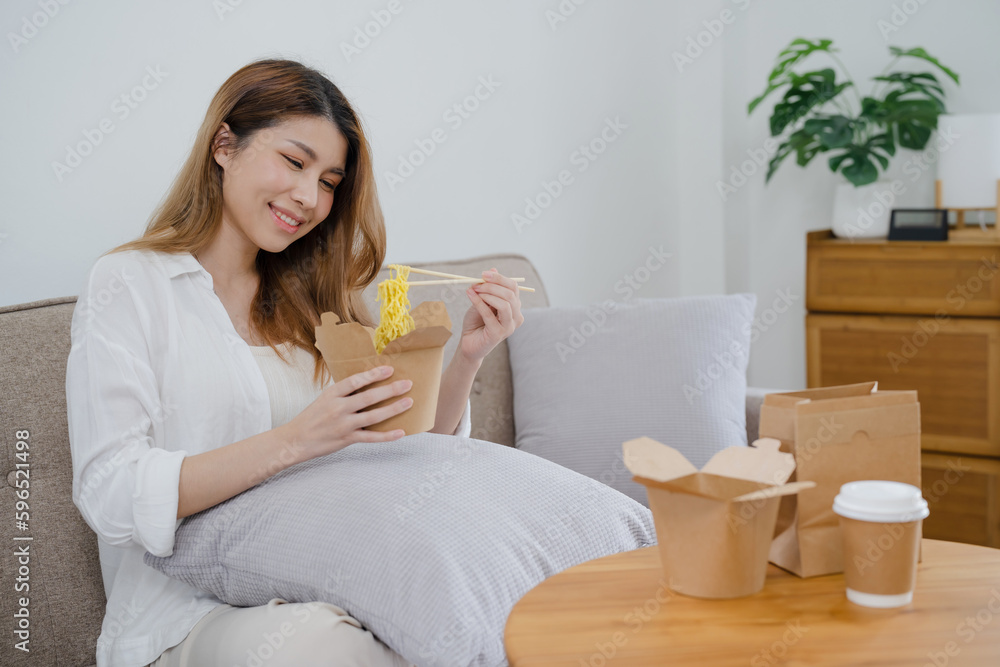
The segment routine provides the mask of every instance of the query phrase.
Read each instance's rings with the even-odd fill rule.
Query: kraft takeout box
[[[356,322],[342,324],[338,315],[332,312],[322,313],[320,325],[316,327],[316,346],[321,352],[335,383],[352,375],[384,365],[392,366],[395,372],[389,377],[364,386],[360,392],[408,378],[414,383],[409,391],[374,404],[364,411],[390,404],[406,396],[413,398],[413,406],[401,413],[366,428],[370,430],[384,432],[402,428],[406,435],[429,431],[434,425],[443,364],[444,346],[451,335],[451,323],[445,304],[440,301],[424,301],[409,311],[415,325],[414,330],[388,343],[381,354],[376,354],[374,339],[375,329]]]
[[[757,440],[751,447],[733,446],[716,453],[700,471],[675,449],[646,437],[623,442],[625,464],[634,475],[633,479],[646,487],[654,522],[661,562],[669,587],[678,593],[701,598],[734,598],[753,594],[763,589],[770,546],[781,497],[813,487],[813,482],[785,483],[794,470],[794,457],[779,451],[780,441],[768,438]]]
[[[767,394],[761,406],[759,436],[780,440],[782,450],[795,456],[796,466],[793,480],[810,480],[817,483],[816,490],[801,497],[791,496],[781,501],[770,561],[802,578],[844,572],[841,526],[838,517],[833,511],[833,501],[843,484],[856,480],[873,479],[903,482],[921,488],[920,409],[917,392],[913,390],[879,391],[877,381]]]

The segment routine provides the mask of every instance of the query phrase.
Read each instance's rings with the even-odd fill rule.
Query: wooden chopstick
[[[487,282],[483,279],[471,278],[461,278],[457,279],[450,279],[419,281],[408,281],[408,286],[425,286],[456,284],[469,283],[482,283]],[[534,292],[534,288],[527,287],[518,285],[519,291]]]
[[[437,280],[409,282],[410,285],[438,285],[468,283],[476,283],[487,282],[481,278],[475,278],[453,274],[421,269],[411,267],[409,272],[452,279],[453,280]],[[518,290],[529,292],[535,292],[534,288],[527,287],[518,285]],[[522,277],[511,278],[516,282],[522,282],[526,279]]]
[[[469,277],[460,275],[434,271],[415,268],[411,267],[409,272],[446,278],[466,279],[470,279]],[[522,282],[526,279],[522,277],[515,278],[511,278],[516,282]]]

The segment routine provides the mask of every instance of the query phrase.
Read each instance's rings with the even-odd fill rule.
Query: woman
[[[372,382],[392,375],[388,366],[333,382],[313,341],[323,311],[374,327],[360,294],[376,277],[385,255],[385,227],[377,198],[369,147],[356,114],[339,89],[320,73],[292,60],[263,60],[245,66],[228,79],[214,96],[187,162],[141,237],[101,256],[89,273],[73,316],[71,349],[67,367],[67,399],[74,472],[74,502],[97,535],[108,604],[97,651],[97,667],[149,665],[403,665],[407,663],[341,609],[328,603],[293,604],[277,598],[260,607],[236,608],[142,564],[142,554],[171,555],[175,530],[183,518],[220,503],[292,465],[361,442],[390,442],[404,436],[401,430],[383,433],[362,429],[410,408],[409,397],[363,413],[364,408],[409,391],[409,380],[366,389]],[[459,348],[442,376],[434,432],[469,435],[469,391],[484,357],[523,322],[516,283],[493,270],[466,291],[472,304],[464,318]]]

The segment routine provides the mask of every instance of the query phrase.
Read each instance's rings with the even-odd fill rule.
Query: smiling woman
[[[355,112],[340,90],[321,73],[291,60],[265,60],[246,65],[223,84],[208,109],[192,151],[164,202],[158,207],[142,237],[109,251],[144,250],[192,254],[212,276],[213,286],[244,340],[270,346],[284,359],[282,343],[289,342],[313,355],[315,379],[326,381],[330,376],[314,344],[314,328],[324,311],[338,312],[344,321],[375,326],[357,288],[373,281],[385,255],[385,227],[376,193],[369,146]],[[316,296],[315,301],[301,299],[303,291]]]
[[[166,559],[173,552],[178,528],[186,518],[222,504],[288,468],[363,443],[378,443],[388,465],[410,470],[399,456],[414,443],[395,443],[405,432],[368,429],[411,408],[411,380],[389,381],[393,366],[381,366],[334,381],[315,342],[322,313],[335,312],[341,321],[375,327],[362,293],[377,277],[385,256],[386,230],[375,187],[369,144],[354,110],[338,88],[320,72],[290,60],[263,60],[247,65],[228,78],[212,100],[190,154],[168,194],[139,238],[105,253],[92,267],[74,312],[66,374],[67,409],[73,466],[73,501],[97,536],[107,595],[105,620],[97,646],[97,665],[147,665],[177,667],[265,662],[270,665],[343,664],[404,667],[410,663],[345,609],[323,600],[290,601],[268,594],[258,607],[230,606],[212,592],[158,572],[143,561],[146,554]],[[465,292],[470,302],[454,357],[441,376],[432,433],[442,437],[471,435],[471,387],[484,358],[524,321],[515,280],[486,270],[481,281]],[[114,299],[93,307],[116,275],[130,276]],[[290,543],[301,544],[304,526],[289,515]],[[388,559],[361,564],[381,570],[398,566]],[[347,518],[372,530],[363,511]],[[121,620],[121,609],[136,610],[127,623]],[[261,638],[280,637],[280,645],[261,644]]]
[[[313,664],[317,656],[350,664],[407,666],[407,662],[341,608],[328,603],[298,604],[275,598],[260,607],[233,607],[207,592],[161,574],[143,563],[145,552],[169,556],[181,520],[229,499],[290,466],[362,442],[389,442],[404,433],[368,431],[366,427],[410,408],[410,398],[387,402],[410,389],[406,381],[366,387],[392,373],[383,367],[333,383],[314,339],[321,312],[334,311],[345,321],[374,325],[360,293],[375,279],[385,254],[385,227],[374,184],[369,147],[356,114],[339,89],[320,72],[290,60],[262,60],[240,69],[221,86],[211,103],[186,163],[140,238],[105,253],[93,266],[74,313],[66,375],[68,417],[74,469],[74,502],[97,536],[108,601],[96,664],[168,667],[245,663],[251,654],[271,664]],[[460,422],[477,365],[467,364],[468,378],[453,373],[443,410],[451,433],[469,434],[468,415]],[[108,282],[108,272],[130,276],[117,298],[98,309],[88,308]],[[280,636],[280,655],[264,656],[260,637]],[[497,297],[485,293],[473,303]]]
[[[252,268],[257,248],[272,252],[281,252],[298,236],[304,235],[328,216],[332,207],[335,189],[345,176],[344,164],[348,150],[347,141],[332,123],[314,116],[285,120],[266,133],[258,133],[253,151],[233,152],[230,147],[231,130],[225,122],[216,135],[215,159],[224,170],[224,188],[223,225],[229,225],[251,242],[247,247],[246,265]],[[208,252],[201,252],[199,258],[203,264],[208,260]],[[278,235],[273,232],[276,228],[286,233]],[[231,173],[239,174],[239,178],[232,178]]]

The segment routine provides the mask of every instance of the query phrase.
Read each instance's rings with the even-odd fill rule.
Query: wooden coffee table
[[[753,596],[730,600],[701,600],[674,593],[668,589],[655,546],[598,559],[568,569],[540,583],[515,605],[506,623],[505,646],[511,667],[546,666],[591,667],[723,666],[818,665],[905,665],[909,667],[957,665],[1000,666],[1000,549],[925,539],[913,603],[897,609],[883,610],[858,607],[846,599],[843,574],[801,579],[770,564],[764,589]]]

